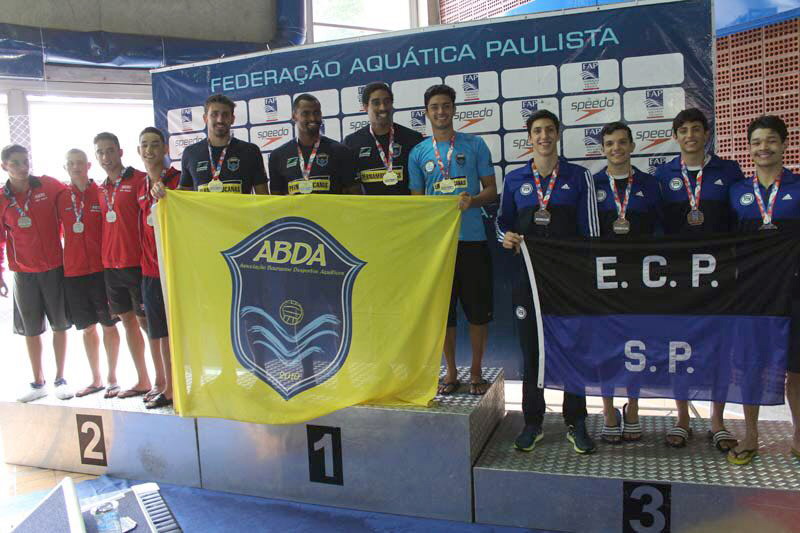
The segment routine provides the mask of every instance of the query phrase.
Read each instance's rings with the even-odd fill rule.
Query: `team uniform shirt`
[[[10,181],[4,186],[0,204],[0,273],[2,273],[3,243],[6,245],[10,270],[17,272],[37,273],[52,270],[63,265],[63,258],[57,210],[57,197],[67,187],[54,178],[46,176],[37,177],[29,176],[29,190],[21,194],[12,192]],[[31,219],[31,226],[23,229],[19,224],[20,216],[26,216]],[[20,215],[18,207],[26,211],[26,215]],[[15,199],[17,207],[12,206]]]
[[[309,178],[313,187],[313,194],[342,194],[348,188],[354,185],[355,169],[353,154],[348,147],[325,136],[321,136],[319,146],[315,157],[312,163]],[[301,183],[305,181],[301,162],[298,156],[298,140],[293,140],[270,153],[269,168],[270,190],[272,194],[292,195],[301,194]],[[314,147],[300,145],[304,161],[307,166]]]
[[[232,137],[228,146],[222,166],[219,178],[223,184],[223,192],[251,194],[254,186],[267,183],[262,154],[257,145]],[[212,179],[213,173],[224,147],[212,147],[211,152],[213,161],[209,159],[208,140],[202,140],[186,148],[182,154],[180,186],[203,192],[208,192],[208,184]]]
[[[411,150],[423,140],[423,135],[409,128],[395,123],[392,150],[392,172],[398,177],[398,182],[393,185],[384,184],[383,178],[387,171],[386,166],[375,143],[376,137],[388,159],[389,155],[389,134],[373,136],[370,132],[370,126],[366,126],[347,136],[344,140],[344,144],[350,148],[354,154],[357,175],[356,180],[361,183],[364,193],[368,195],[410,195],[408,176],[408,161]]]
[[[755,196],[751,176],[735,183],[730,187],[729,196],[730,206],[736,231],[740,232],[757,231],[764,222]],[[790,226],[794,229],[800,227],[800,177],[784,167],[774,206],[772,221],[778,228]],[[758,186],[763,202],[763,208],[767,211],[770,194],[774,189],[775,183],[767,189],[758,182]]]
[[[154,202],[150,190],[150,183],[146,178],[141,184],[138,193],[138,201],[140,217],[139,223],[141,239],[141,261],[142,275],[149,277],[160,278],[154,226],[151,226],[148,222]],[[181,177],[181,173],[171,166],[167,170],[163,178],[163,182],[166,188],[174,190],[178,187]]]
[[[540,208],[534,180],[531,160],[525,166],[514,170],[505,176],[499,211],[496,220],[497,238],[502,243],[504,233],[510,231],[527,236],[564,238],[582,235],[595,237],[600,234],[594,179],[590,171],[584,167],[567,162],[565,158],[559,158],[557,179],[546,209],[551,213],[550,225],[537,225],[534,221],[534,212]],[[542,194],[546,194],[552,175],[541,175]]]
[[[122,179],[116,189],[116,196],[113,202],[113,209],[117,216],[116,222],[110,223],[106,218],[109,211],[108,201],[112,199],[115,189],[110,179],[106,179],[102,185],[98,194],[102,213],[102,261],[105,269],[116,269],[140,267],[141,259],[141,249],[139,223],[139,211],[138,194],[143,182],[146,182],[146,174],[131,167],[127,167],[123,172]]]
[[[729,190],[732,184],[742,179],[743,175],[738,163],[712,155],[703,168],[703,177],[699,208],[705,218],[703,224],[693,226],[688,223],[687,216],[690,210],[689,198],[681,172],[680,155],[655,169],[655,175],[660,188],[664,221],[664,230],[665,234],[708,233],[728,232],[731,228],[731,220],[728,199]],[[692,194],[694,194],[699,169],[687,171]]]
[[[81,191],[74,185],[69,186],[59,194],[57,201],[59,219],[61,223],[64,241],[64,277],[77,277],[103,271],[103,266],[101,254],[102,236],[102,216],[100,202],[100,188],[90,179],[85,190]],[[75,232],[78,221],[82,226],[77,227],[83,231]]]
[[[457,195],[467,191],[473,197],[481,192],[481,177],[490,176],[494,179],[494,171],[488,147],[483,139],[474,135],[457,132],[449,170],[449,174],[455,185],[455,190],[448,193],[440,190],[440,184],[444,178],[435,156],[431,137],[427,137],[413,148],[408,160],[409,180],[409,188],[413,191],[424,191],[426,195]],[[486,234],[480,208],[471,208],[462,212],[459,241],[486,241]],[[447,154],[450,147],[450,140],[436,142],[442,163],[447,168]]]
[[[619,216],[610,182],[611,177],[608,173],[607,168],[593,175],[600,228],[600,235],[604,237],[621,237],[630,236],[653,235],[661,225],[660,193],[658,184],[653,176],[645,173],[633,166],[633,180],[628,203],[625,213],[625,218],[630,224],[630,231],[625,234],[616,234],[613,230],[613,225]],[[616,189],[620,205],[624,203],[628,182],[628,176],[614,176]]]

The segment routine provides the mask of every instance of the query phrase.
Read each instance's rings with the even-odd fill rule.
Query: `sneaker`
[[[58,379],[54,382],[55,388],[55,394],[58,399],[63,400],[67,400],[73,398],[74,395],[71,390],[68,389],[67,383],[65,379],[61,378],[62,379]]]
[[[523,430],[514,442],[514,447],[518,450],[528,452],[532,451],[536,445],[543,437],[543,433],[541,427],[529,424],[523,428]]]
[[[574,424],[569,426],[567,435],[567,439],[573,446],[576,453],[581,454],[588,454],[596,452],[596,447],[594,442],[587,432],[585,424],[585,418],[582,418]]]
[[[30,388],[27,393],[17,399],[18,402],[25,403],[33,401],[41,398],[47,395],[48,393],[45,383],[40,384],[30,383]]]

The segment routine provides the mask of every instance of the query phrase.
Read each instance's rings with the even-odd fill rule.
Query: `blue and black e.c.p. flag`
[[[576,394],[724,401],[738,403],[771,405],[783,403],[783,389],[790,335],[792,301],[798,297],[796,274],[800,257],[799,235],[781,230],[699,240],[682,238],[627,240],[574,240],[526,239],[524,252],[534,297],[539,335],[539,386],[562,389]]]

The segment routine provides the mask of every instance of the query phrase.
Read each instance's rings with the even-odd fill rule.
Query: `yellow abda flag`
[[[167,302],[176,408],[181,415],[225,418],[258,423],[287,424],[303,422],[359,403],[427,406],[435,395],[452,281],[460,220],[456,197],[373,197],[318,195],[279,197],[169,191],[157,210],[162,276]]]

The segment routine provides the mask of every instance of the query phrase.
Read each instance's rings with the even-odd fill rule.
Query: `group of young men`
[[[72,182],[68,188],[51,178],[29,176],[25,149],[14,145],[3,150],[3,169],[10,174],[2,202],[1,240],[7,243],[10,266],[15,272],[15,331],[26,336],[35,381],[24,402],[44,395],[40,336],[46,315],[53,329],[57,366],[56,385],[63,390],[65,331],[73,322],[83,333],[94,381],[79,394],[101,391],[95,322],[101,322],[109,364],[107,395],[119,390],[114,372],[119,342],[114,321],[121,319],[139,376],[136,384],[118,397],[147,394],[156,406],[172,402],[169,351],[150,209],[170,188],[198,191],[267,194],[457,195],[462,217],[444,348],[447,369],[438,389],[444,396],[460,390],[455,359],[457,303],[461,305],[468,322],[472,353],[469,393],[483,395],[490,385],[482,378],[481,365],[492,317],[492,267],[481,207],[496,201],[498,195],[489,149],[479,136],[455,132],[456,92],[447,85],[433,85],[424,94],[425,111],[434,135],[428,138],[393,121],[393,95],[388,83],[375,82],[366,85],[361,96],[370,123],[339,143],[321,134],[322,112],[319,100],[309,93],[296,96],[291,109],[297,137],[270,154],[268,179],[258,147],[231,136],[236,104],[222,94],[208,97],[203,111],[209,137],[184,150],[180,172],[164,166],[164,137],[156,128],[144,128],[138,146],[147,173],[123,167],[118,140],[106,132],[95,137],[96,156],[108,177],[100,187],[86,178],[88,163],[82,151],[69,151],[67,167]],[[800,187],[799,178],[781,166],[787,131],[779,117],[766,116],[753,121],[747,133],[757,173],[746,180],[737,164],[705,153],[710,134],[708,120],[698,109],[687,109],[674,118],[673,132],[682,154],[657,169],[654,177],[631,166],[635,146],[629,126],[619,121],[604,126],[601,147],[609,165],[597,175],[558,156],[560,122],[553,113],[540,109],[529,116],[526,125],[534,158],[505,177],[496,224],[497,238],[510,253],[518,253],[524,236],[560,238],[578,236],[622,238],[656,234],[688,234],[771,229],[800,214],[800,192],[783,195],[784,190]],[[512,296],[524,366],[523,401],[525,424],[514,446],[530,452],[541,439],[545,405],[543,391],[537,388],[537,337],[530,284],[521,267]],[[757,406],[745,406],[747,433],[739,443],[723,426],[723,404],[714,403],[709,440],[735,464],[747,464],[758,451]],[[600,437],[611,444],[641,439],[637,398],[630,398],[620,414],[610,397],[604,399],[605,426]],[[577,453],[593,453],[597,447],[586,429],[586,397],[565,393],[563,411],[569,439]],[[794,335],[786,391],[796,424],[792,452],[800,456],[800,335]],[[668,446],[683,447],[691,436],[688,403],[679,401],[677,423],[665,436]],[[144,363],[144,347],[137,323],[148,332],[157,375],[152,389]],[[64,250],[62,261],[59,223],[63,226]],[[800,331],[800,316],[793,328]]]

